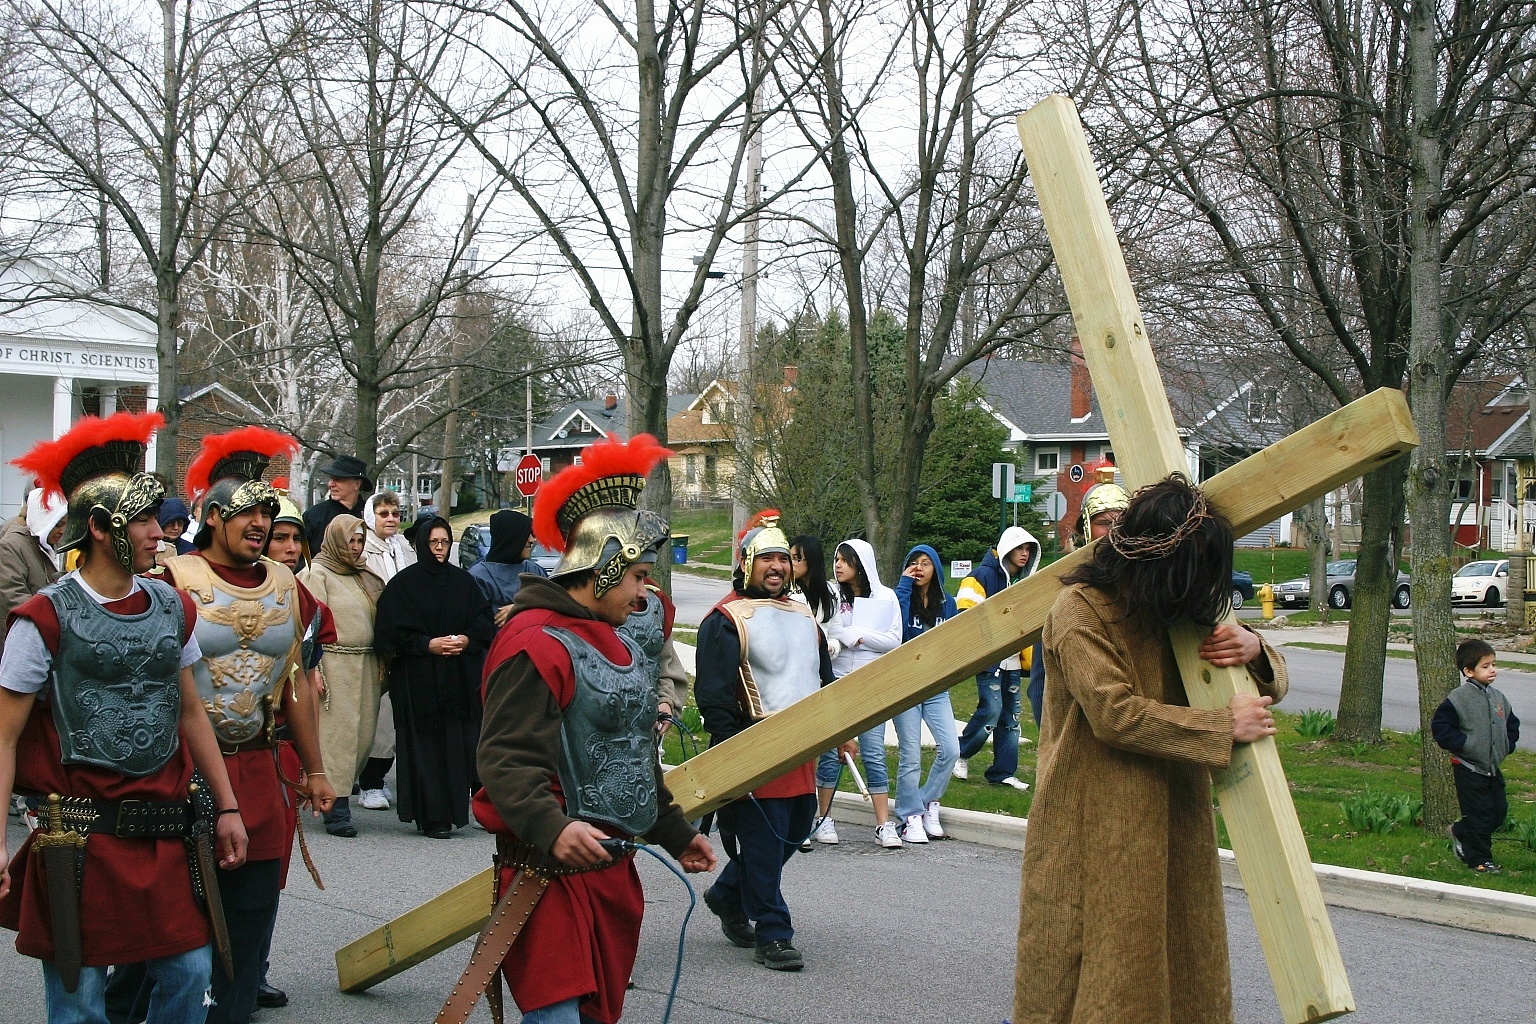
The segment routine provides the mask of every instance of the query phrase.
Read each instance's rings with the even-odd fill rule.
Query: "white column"
[[[100,416],[104,418],[111,415],[117,411],[117,386],[103,384],[100,388]]]
[[[147,412],[155,412],[158,404],[158,381],[146,382],[146,403],[145,407]],[[152,435],[146,446],[145,461],[146,470],[154,470],[156,462],[156,451],[158,435]],[[104,391],[103,396],[103,413],[106,414],[106,395]],[[115,408],[116,392],[114,388],[113,395],[113,402]],[[179,483],[172,483],[172,488],[178,487]]]
[[[73,421],[74,397],[74,379],[69,377],[56,377],[53,381],[52,426],[53,438],[58,438],[68,431]]]

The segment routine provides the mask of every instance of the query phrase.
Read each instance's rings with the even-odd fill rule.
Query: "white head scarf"
[[[28,494],[26,520],[29,531],[35,536],[46,553],[57,561],[57,555],[48,542],[48,537],[67,513],[67,504],[59,499],[46,497],[42,488],[35,488]]]

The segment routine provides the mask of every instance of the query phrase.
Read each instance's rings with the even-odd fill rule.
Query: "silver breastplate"
[[[644,655],[654,664],[658,662],[666,640],[665,631],[664,607],[659,597],[652,593],[647,593],[647,606],[645,610],[631,613],[623,625],[617,627],[617,632],[633,641]]]
[[[646,673],[644,657],[632,641],[620,633],[620,639],[632,655],[630,666],[616,666],[576,633],[554,626],[545,626],[545,632],[563,645],[571,657],[576,693],[562,713],[560,762],[557,769],[569,817],[611,824],[634,836],[645,835],[655,824],[658,814],[655,723],[657,711],[654,671]]]
[[[172,588],[153,580],[140,581],[149,596],[150,609],[135,616],[108,612],[71,579],[44,588],[61,626],[60,647],[53,663],[51,711],[60,738],[62,762],[105,767],[132,777],[146,777],[164,766],[179,747],[178,726],[181,709],[179,667],[184,625],[182,604]]]
[[[184,584],[199,602],[195,633],[204,656],[192,667],[199,693],[221,745],[233,746],[259,738],[265,732],[270,703],[282,680],[299,657],[301,635],[297,623],[297,591],[288,569],[276,563],[264,562],[268,577],[263,587],[247,590],[232,587],[210,573],[195,586]]]
[[[797,602],[760,599],[740,599],[723,606],[736,625],[743,657],[742,676],[742,704],[755,721],[783,709],[815,692],[821,686],[820,663],[822,643],[817,625],[809,610]]]

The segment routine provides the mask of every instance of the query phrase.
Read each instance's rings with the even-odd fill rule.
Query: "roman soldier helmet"
[[[218,509],[223,520],[239,515],[259,506],[267,508],[274,519],[280,512],[280,493],[262,478],[273,457],[292,454],[297,443],[286,435],[257,426],[249,426],[206,438],[188,470],[186,485],[188,494],[203,501],[202,519],[194,543],[202,550],[211,543],[212,534],[204,529],[213,511]]]
[[[736,581],[739,590],[751,576],[755,559],[760,555],[770,553],[790,554],[789,540],[779,524],[780,512],[776,509],[764,509],[750,517],[737,539],[736,557],[736,573],[739,577]]]
[[[148,440],[165,421],[159,413],[121,413],[105,418],[85,416],[57,440],[41,442],[13,464],[36,477],[45,494],[56,494],[67,499],[67,518],[64,536],[56,550],[62,552],[85,546],[89,536],[88,523],[93,516],[109,531],[116,557],[131,573],[134,569],[132,548],[127,535],[127,524],[145,512],[155,513],[166,492],[158,477],[142,471]]]
[[[1115,467],[1107,462],[1095,468],[1095,475],[1099,481],[1085,493],[1074,539],[1077,544],[1086,544],[1091,534],[1091,521],[1094,516],[1107,511],[1124,511],[1129,505],[1130,497],[1124,488],[1113,482]]]
[[[579,464],[565,468],[540,487],[534,506],[534,533],[540,544],[564,554],[550,577],[555,579],[589,570],[596,571],[594,595],[600,597],[617,584],[629,567],[641,562],[654,562],[670,531],[668,523],[653,511],[638,509],[638,500],[650,470],[672,453],[649,434],[638,434],[626,443],[613,436],[582,449]]]

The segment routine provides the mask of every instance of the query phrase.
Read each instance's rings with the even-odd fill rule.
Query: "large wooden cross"
[[[1060,96],[1049,98],[1018,119],[1020,134],[1084,351],[1119,464],[1132,488],[1188,468],[1075,107]],[[667,783],[687,817],[696,818],[1036,641],[1064,576],[1088,557],[1084,548],[667,773]],[[1352,995],[1272,739],[1236,747],[1231,765],[1214,784],[1286,1024],[1325,1020],[1353,1009]],[[1383,388],[1276,443],[1203,483],[1202,490],[1240,536],[1406,452],[1418,443],[1402,393]],[[336,955],[339,985],[346,992],[362,991],[478,933],[490,916],[492,881],[489,869],[342,948]],[[1215,669],[1194,654],[1199,638],[1189,629],[1174,638],[1190,701],[1198,707],[1224,707],[1234,692],[1256,692],[1247,671]]]

